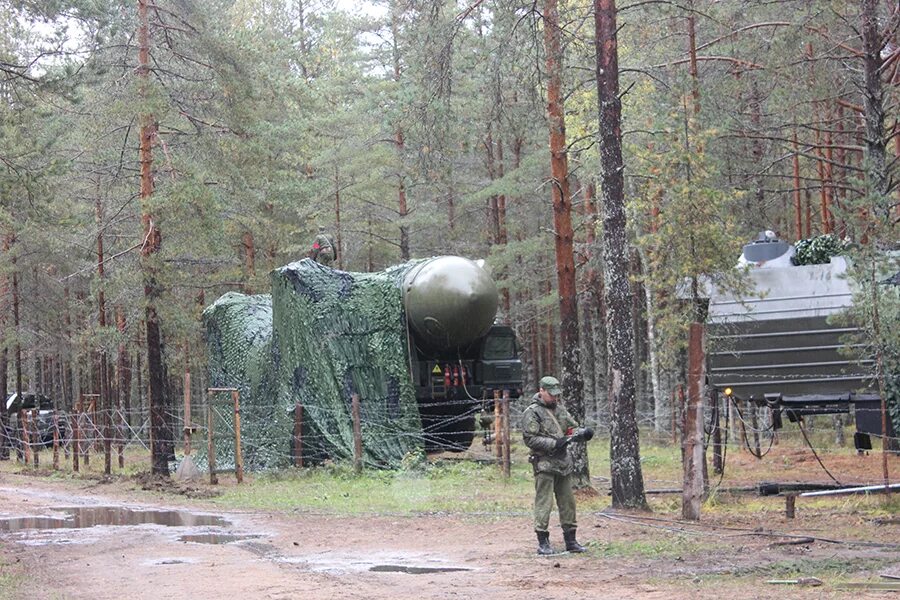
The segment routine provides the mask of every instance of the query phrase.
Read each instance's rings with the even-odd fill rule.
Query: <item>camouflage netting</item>
[[[290,458],[290,435],[293,424],[293,405],[286,406],[278,401],[272,358],[272,300],[270,295],[251,296],[230,292],[221,297],[203,313],[207,334],[209,379],[210,387],[234,387],[240,390],[242,425],[242,451],[245,469],[254,470],[288,465]],[[233,406],[229,393],[220,393],[215,396],[215,432],[217,468],[234,468],[234,429]],[[198,463],[205,463],[205,452],[197,453]]]
[[[400,289],[403,276],[417,263],[409,263],[376,273],[351,273],[335,270],[305,259],[272,272],[274,331],[274,350],[280,401],[285,407],[298,401],[304,408],[304,455],[308,451],[338,459],[351,457],[353,452],[351,394],[359,393],[365,461],[372,466],[395,466],[408,452],[422,449],[421,423],[409,371],[406,322]]]

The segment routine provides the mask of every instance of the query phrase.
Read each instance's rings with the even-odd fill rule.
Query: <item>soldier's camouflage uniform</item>
[[[330,265],[336,257],[336,247],[332,237],[324,233],[319,233],[315,238],[312,249],[312,259],[321,264]]]
[[[556,440],[566,435],[571,428],[577,427],[577,423],[560,403],[553,410],[545,405],[539,394],[535,394],[523,415],[522,427],[525,445],[531,450],[530,462],[533,466],[535,482],[534,526],[536,532],[547,532],[554,496],[559,510],[560,524],[564,531],[576,529],[576,505],[572,489],[573,462],[567,451],[567,447],[556,449]]]

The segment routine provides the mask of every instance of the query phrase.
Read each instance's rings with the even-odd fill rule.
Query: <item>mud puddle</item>
[[[219,545],[254,539],[260,539],[261,535],[247,535],[216,533],[203,533],[201,534],[192,534],[182,535],[177,540],[181,542]]]
[[[461,567],[426,567],[402,565],[376,565],[368,569],[371,572],[397,572],[411,574],[426,574],[448,572],[470,571],[473,569]]]
[[[50,516],[34,516],[7,518],[0,518],[0,533],[28,530],[79,529],[101,526],[134,526],[150,524],[171,527],[225,527],[231,523],[219,516],[198,514],[185,511],[169,510],[149,510],[110,506],[99,507],[66,507],[50,508],[51,511],[66,514],[60,517]]]
[[[323,554],[299,556],[278,556],[278,562],[297,565],[314,572],[322,572],[336,574],[367,572],[425,574],[447,572],[470,571],[475,569],[450,563],[443,558],[427,554],[409,553],[382,553],[348,554],[327,552]]]

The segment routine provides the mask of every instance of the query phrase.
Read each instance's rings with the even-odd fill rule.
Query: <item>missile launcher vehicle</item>
[[[242,396],[242,429],[248,430],[245,463],[252,469],[286,466],[295,460],[295,427],[301,427],[302,455],[309,460],[352,456],[351,396],[359,396],[365,462],[373,466],[396,466],[410,451],[466,450],[475,436],[475,416],[497,390],[518,398],[522,388],[522,366],[513,329],[495,323],[499,292],[487,271],[474,261],[454,256],[442,256],[398,265],[376,273],[347,273],[305,259],[272,271],[272,296],[225,295],[204,312],[208,338],[210,386],[240,388]]]

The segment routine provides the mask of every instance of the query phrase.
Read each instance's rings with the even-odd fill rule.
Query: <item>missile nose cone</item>
[[[499,295],[493,280],[485,270],[473,261],[458,256],[444,256],[427,260],[413,268],[406,276],[403,284],[405,306],[409,323],[418,337],[431,346],[439,348],[453,348],[467,345],[486,334],[496,315]]]

